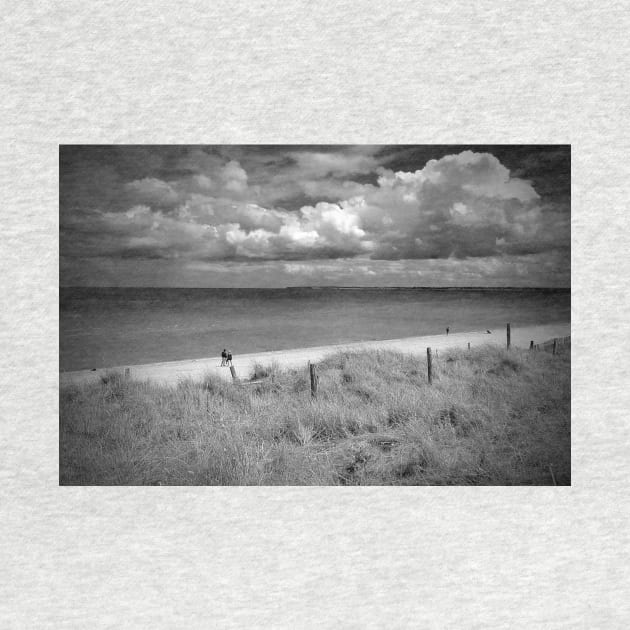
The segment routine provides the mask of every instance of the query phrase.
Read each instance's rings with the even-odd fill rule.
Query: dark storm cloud
[[[451,259],[463,261],[468,259],[536,255],[554,252],[568,270],[570,241],[570,152],[567,146],[496,146],[201,146],[185,147],[65,146],[60,148],[60,246],[63,259],[200,261],[300,261],[351,258],[377,261]]]

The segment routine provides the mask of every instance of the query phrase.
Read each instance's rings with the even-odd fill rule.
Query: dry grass
[[[256,383],[235,385],[208,376],[202,383],[188,381],[171,388],[126,379],[112,372],[95,385],[63,388],[60,394],[60,484],[290,485],[423,484],[551,484],[550,463],[559,485],[570,484],[570,346],[563,346],[555,357],[546,352],[506,351],[491,347],[446,353],[434,361],[434,384],[426,384],[426,359],[388,351],[343,353],[330,356],[317,367],[320,378],[318,400],[311,400],[307,370],[283,371],[276,366],[255,366]]]

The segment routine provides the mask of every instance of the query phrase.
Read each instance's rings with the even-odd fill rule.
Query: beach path
[[[447,334],[396,339],[370,341],[238,355],[234,357],[234,365],[238,378],[248,379],[256,363],[266,365],[276,362],[280,367],[288,368],[306,366],[308,362],[315,362],[332,353],[342,350],[350,351],[385,349],[420,355],[424,355],[428,346],[435,351],[450,348],[466,348],[469,342],[473,348],[485,344],[506,346],[506,329],[492,329],[490,335],[486,331],[454,332]],[[174,385],[179,381],[185,379],[201,380],[206,374],[214,374],[227,380],[232,379],[229,368],[220,366],[220,356],[216,357],[139,365],[120,366],[95,370],[68,371],[60,373],[60,386],[96,381],[109,370],[116,370],[122,372],[129,367],[131,377],[138,380],[150,380],[160,383]],[[570,336],[570,322],[544,325],[511,328],[511,342],[513,346],[527,348],[532,339],[535,343],[541,343],[556,337]]]

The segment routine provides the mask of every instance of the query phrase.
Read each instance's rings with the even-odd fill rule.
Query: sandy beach
[[[296,367],[321,360],[325,356],[340,350],[365,350],[387,349],[420,355],[426,353],[427,346],[437,350],[460,347],[477,346],[484,344],[506,345],[506,329],[493,329],[489,335],[486,331],[457,332],[449,334],[361,342],[239,355],[234,357],[234,365],[238,378],[248,379],[255,364],[269,364],[276,361],[281,367]],[[208,358],[137,365],[118,366],[94,370],[60,372],[60,385],[79,384],[97,380],[108,371],[115,370],[123,371],[129,367],[131,377],[140,380],[149,379],[159,383],[175,385],[179,380],[190,378],[199,379],[210,373],[229,380],[231,377],[229,368],[220,366],[220,356]],[[528,347],[531,340],[535,343],[540,343],[556,337],[570,336],[570,323],[561,322],[547,325],[520,327],[511,327],[511,344],[516,347]]]

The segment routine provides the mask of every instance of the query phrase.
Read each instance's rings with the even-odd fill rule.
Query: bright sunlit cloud
[[[264,150],[244,147],[193,148],[127,147],[93,150],[89,147],[64,147],[61,156],[60,232],[63,283],[101,284],[100,268],[112,283],[171,284],[213,286],[228,264],[234,285],[240,272],[249,278],[251,265],[266,265],[275,271],[260,274],[260,286],[282,285],[292,278],[309,284],[362,283],[381,284],[395,282],[385,263],[405,260],[412,276],[399,275],[399,284],[467,284],[494,284],[498,279],[509,284],[567,284],[569,276],[570,219],[568,179],[560,177],[555,190],[551,180],[565,164],[568,151],[535,149],[520,159],[504,151],[512,169],[489,150],[457,150],[424,160],[409,147],[268,147]],[[149,273],[144,261],[153,261],[154,274]],[[412,261],[428,261],[415,270]],[[430,146],[416,152],[428,155]],[[547,173],[536,167],[545,162]]]

